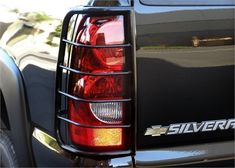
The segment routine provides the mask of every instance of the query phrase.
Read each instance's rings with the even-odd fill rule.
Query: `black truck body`
[[[0,21],[0,71],[1,129],[8,131],[13,144],[19,166],[60,166],[64,167],[73,166],[99,166],[112,166],[116,167],[123,166],[170,166],[174,165],[207,166],[233,166],[234,158],[234,53],[234,2],[229,0],[200,1],[194,0],[186,0],[182,1],[174,0],[137,0],[133,1],[125,0],[91,0],[82,2],[81,6],[77,6],[77,2],[56,2],[45,4],[45,8],[38,6],[41,2],[33,1],[23,5],[35,7],[30,11],[24,10],[20,8],[10,12],[6,10],[5,14],[6,18]],[[58,97],[58,86],[63,78],[64,71],[58,69],[60,58],[63,53],[63,32],[66,33],[73,21],[69,20],[66,29],[65,23],[69,12],[76,14],[85,15],[100,14],[111,15],[126,13],[129,21],[124,35],[130,39],[132,64],[132,98],[130,151],[104,152],[95,152],[79,150],[72,146],[66,146],[60,141],[61,137],[67,139],[67,133],[66,128],[61,128],[57,117],[58,109],[61,105],[61,97]],[[11,21],[6,21],[10,15],[16,17]]]

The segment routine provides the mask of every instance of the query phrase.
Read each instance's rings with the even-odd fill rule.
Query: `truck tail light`
[[[73,40],[68,40],[62,36],[62,41],[72,48],[66,67],[63,58],[58,63],[58,68],[67,71],[67,84],[64,88],[68,91],[62,91],[64,87],[57,83],[59,95],[66,96],[66,110],[60,110],[67,113],[67,119],[63,113],[60,113],[56,116],[61,120],[68,122],[68,129],[71,146],[79,151],[101,152],[124,151],[131,151],[135,145],[130,143],[134,137],[133,125],[134,121],[133,95],[134,91],[133,58],[130,36],[126,34],[127,21],[129,18],[127,14],[103,15],[91,15],[85,14],[80,18],[80,22],[75,26]],[[62,141],[60,135],[58,140]],[[62,99],[57,99],[58,103]],[[63,51],[66,49],[62,47]]]
[[[84,72],[93,73],[90,75],[82,75],[73,73],[70,75],[69,86],[69,90],[70,94],[88,100],[87,102],[81,102],[74,100],[69,100],[68,109],[70,119],[81,124],[93,126],[95,128],[85,128],[70,124],[70,134],[73,144],[96,150],[124,149],[126,149],[128,145],[127,140],[129,138],[126,134],[129,128],[96,128],[95,125],[100,127],[113,125],[117,126],[128,122],[127,116],[123,113],[128,113],[127,109],[128,103],[119,102],[130,97],[127,87],[128,83],[126,83],[127,79],[124,75],[107,75],[109,73],[122,72],[125,68],[125,49],[117,47],[107,48],[88,48],[74,47],[73,50],[71,62],[71,68]],[[106,17],[87,17],[85,22],[81,29],[78,30],[76,38],[76,42],[80,44],[95,46],[102,46],[120,45],[124,44],[125,39],[124,34],[124,27],[123,16],[110,16]],[[106,75],[93,75],[92,74],[101,74],[101,72]]]

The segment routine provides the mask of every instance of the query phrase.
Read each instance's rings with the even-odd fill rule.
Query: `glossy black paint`
[[[132,28],[133,34],[136,30],[136,44],[137,48],[136,55],[138,94],[137,100],[138,110],[137,137],[136,141],[138,145],[137,151],[141,149],[152,149],[165,146],[170,147],[188,144],[193,145],[199,143],[229,140],[234,140],[232,132],[226,131],[197,134],[190,134],[172,137],[147,137],[143,135],[146,128],[152,125],[168,125],[172,123],[197,121],[221,119],[234,117],[234,62],[233,58],[234,50],[234,6],[153,6],[147,6],[142,4],[137,0],[132,2],[134,6],[132,8],[135,12],[136,27]],[[37,127],[56,138],[54,123],[54,113],[56,70],[59,48],[60,33],[63,17],[52,16],[36,11],[35,13],[31,12],[24,14],[12,24],[0,22],[1,47],[11,53],[16,64],[20,70],[24,80],[25,86],[26,98],[22,97],[18,100],[29,106],[28,115],[32,116],[27,119],[33,127]],[[44,152],[48,153],[48,149],[39,145],[33,139],[33,151],[37,158],[36,161],[37,165],[54,165],[53,163],[56,159],[45,160],[45,157],[37,157]],[[108,7],[117,6],[130,6],[130,2],[125,0],[113,1],[107,1],[91,0],[86,2],[85,6],[104,6]],[[197,40],[214,39],[222,39],[228,37],[231,39],[227,40],[201,41],[201,47],[192,47],[192,42],[197,42]],[[25,112],[20,114],[16,108],[13,111],[14,116],[25,117]],[[128,164],[131,166],[135,159],[129,157]],[[11,105],[12,100],[8,99],[8,108],[14,108]],[[20,85],[20,92],[24,93],[24,88]],[[5,87],[10,86],[6,81]],[[18,81],[13,83],[17,84],[22,83]],[[188,160],[187,159],[180,160],[183,162]],[[56,4],[52,7],[57,9]],[[19,85],[12,87],[16,89]],[[12,121],[18,119],[13,117]]]
[[[18,68],[15,64],[13,60],[5,51],[0,48],[0,90],[5,101],[6,108],[10,125],[11,133],[10,133],[16,154],[18,160],[19,166],[23,166],[26,167],[34,165],[33,155],[31,143],[31,130],[30,115],[28,112],[27,99],[24,91],[24,82],[22,78],[21,74]],[[4,108],[1,105],[0,108]]]
[[[139,0],[143,5],[154,6],[228,6],[235,5],[234,1],[232,0],[212,0],[214,1],[206,0],[174,0]]]
[[[140,3],[136,2],[134,7],[136,12],[137,36],[137,55],[138,111],[138,126],[137,139],[138,149],[150,149],[154,147],[171,146],[227,140],[235,138],[233,130],[167,136],[163,135],[161,137],[143,136],[147,128],[156,125],[167,126],[174,123],[195,122],[200,122],[208,120],[227,119],[234,118],[234,19],[233,12],[235,7],[212,6],[203,7],[201,6],[190,7],[186,6],[182,7],[178,6],[172,7],[145,6]],[[201,42],[200,47],[193,47],[193,40],[196,36],[199,39],[208,39]],[[220,40],[229,37],[230,41]]]

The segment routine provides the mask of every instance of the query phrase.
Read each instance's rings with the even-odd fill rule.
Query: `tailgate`
[[[228,6],[145,6],[138,2],[135,4],[137,28],[137,72],[138,94],[138,149],[167,146],[221,141],[226,140],[233,139],[234,119],[234,51],[234,6]]]

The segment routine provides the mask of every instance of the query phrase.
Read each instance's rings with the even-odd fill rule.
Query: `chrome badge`
[[[162,135],[160,134],[166,134],[168,127],[162,127],[161,125],[158,125],[154,126],[150,127],[152,128],[147,128],[146,133],[145,131],[145,135],[160,136]]]
[[[204,121],[200,123],[195,122],[183,123],[172,124],[168,126],[162,126],[160,125],[152,126],[145,131],[145,135],[157,136],[166,135],[173,135],[191,133],[204,132],[211,131],[222,130],[235,129],[235,119],[227,119],[229,120],[224,119],[222,120],[218,120]]]

